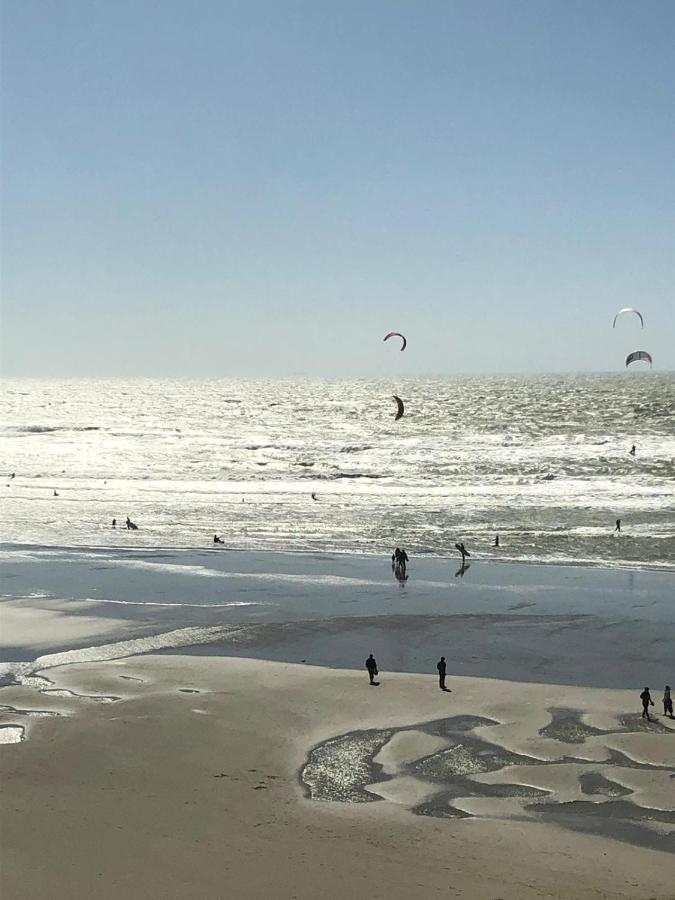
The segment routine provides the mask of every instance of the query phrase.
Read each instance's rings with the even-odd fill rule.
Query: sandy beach
[[[115,604],[111,588],[139,598],[138,571],[107,567],[97,601],[71,598],[21,592],[41,568],[13,566],[15,594],[1,603],[3,652],[6,674],[0,696],[3,898],[50,897],[338,898],[361,892],[376,898],[455,896],[469,898],[673,898],[675,722],[660,715],[659,693],[653,683],[655,722],[643,722],[632,680],[635,665],[660,677],[668,668],[665,648],[649,659],[667,604],[669,574],[573,571],[474,567],[474,582],[451,580],[457,592],[444,615],[434,605],[448,602],[434,566],[418,562],[406,594],[411,610],[377,608],[387,591],[401,594],[368,560],[276,560],[277,580],[254,558],[221,557],[208,571],[223,570],[222,582],[198,574],[193,556],[166,562],[177,597],[190,584],[218,583],[219,589],[203,607],[166,607]],[[578,662],[589,655],[589,628],[601,661],[611,658],[613,645],[597,635],[624,643],[627,628],[635,633],[634,647],[604,679]],[[439,691],[433,660],[421,674],[421,653],[435,654],[434,635],[448,645],[448,692]],[[240,600],[243,583],[256,594],[264,585],[264,622],[246,619]],[[375,650],[380,666],[379,687],[369,687],[362,648]],[[362,596],[365,609],[334,616],[345,591]],[[483,603],[484,639],[477,637],[479,615],[465,612],[464,602]],[[539,634],[548,648],[550,683],[535,648]],[[556,632],[569,647],[567,669],[561,647],[551,653]],[[394,650],[408,640],[418,650],[402,659]],[[481,668],[526,677],[478,677]],[[638,627],[634,607],[647,610]],[[588,604],[580,618],[571,607]],[[579,672],[577,686],[565,674]],[[347,651],[360,657],[350,666]]]
[[[675,729],[649,735],[640,731],[588,736],[581,745],[538,734],[551,719],[548,709],[567,706],[584,711],[583,722],[597,731],[621,727],[610,709],[634,713],[635,699],[631,694],[462,678],[449,680],[453,693],[440,692],[432,676],[382,673],[379,688],[370,688],[364,673],[247,660],[151,656],[51,670],[56,687],[89,697],[38,694],[40,708],[60,716],[24,717],[29,739],[2,751],[3,815],[3,897],[82,897],[337,898],[365,892],[376,898],[451,896],[474,898],[672,898],[672,825],[675,815],[672,775]],[[586,800],[608,805],[607,784],[622,786],[631,803],[650,808],[652,817],[641,821],[644,843],[663,842],[663,851],[636,845],[635,836],[590,834],[521,810],[522,798],[457,798],[455,806],[473,816],[444,818],[410,812],[441,793],[436,782],[399,773],[406,762],[432,755],[453,742],[421,732],[420,724],[458,716],[483,716],[501,723],[475,732],[508,751],[551,762],[572,756],[584,762],[511,767],[480,777],[487,782],[517,783],[547,793],[557,803]],[[299,775],[313,748],[339,735],[372,729],[401,729],[380,754],[381,771],[372,790],[382,801],[349,803],[312,800]],[[24,709],[38,706],[34,688],[5,688],[3,702]],[[582,794],[578,779],[581,772],[605,779],[595,793]],[[605,763],[610,749],[642,764],[640,769]],[[91,695],[115,697],[113,702],[96,702]]]

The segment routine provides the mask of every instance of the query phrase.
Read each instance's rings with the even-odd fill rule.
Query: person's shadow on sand
[[[465,573],[470,568],[471,564],[469,563],[463,563],[459,569],[455,574],[455,577],[459,577],[463,578]]]
[[[370,686],[379,686],[381,682],[377,681],[372,681],[368,684],[370,684]]]

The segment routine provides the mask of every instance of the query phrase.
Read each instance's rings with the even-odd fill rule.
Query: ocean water
[[[403,380],[4,380],[0,400],[0,456],[2,463],[0,531],[5,542],[72,547],[143,548],[211,547],[214,532],[233,548],[387,554],[399,543],[412,555],[447,556],[461,539],[476,558],[675,567],[675,374],[631,373],[618,375],[517,377],[424,378]],[[404,398],[407,413],[396,423],[393,392]],[[122,524],[128,514],[140,530],[111,529],[112,517]],[[622,533],[613,533],[615,518],[622,519]],[[501,546],[492,546],[498,532]]]

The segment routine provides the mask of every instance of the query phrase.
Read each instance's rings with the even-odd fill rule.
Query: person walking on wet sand
[[[642,717],[646,717],[650,722],[651,720],[648,709],[649,705],[653,706],[654,704],[651,698],[649,688],[645,687],[643,691],[640,695],[640,700],[641,698],[643,708]]]
[[[365,662],[365,666],[368,672],[371,685],[376,685],[375,676],[379,675],[376,661],[372,653],[371,653]]]
[[[437,668],[439,676],[439,688],[444,691],[448,690],[445,685],[446,671],[446,663],[445,658],[443,655],[437,664]]]
[[[667,716],[674,719],[673,712],[673,704],[671,696],[671,690],[669,685],[666,685],[664,691],[663,700],[664,712],[664,716]]]
[[[463,542],[457,542],[455,545],[456,549],[460,552],[462,559],[462,565],[464,565],[466,558],[472,555],[467,551],[465,546]]]

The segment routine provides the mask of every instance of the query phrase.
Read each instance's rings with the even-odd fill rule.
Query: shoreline
[[[493,562],[457,568],[443,559],[417,559],[409,565],[407,582],[396,581],[389,562],[379,557],[294,553],[198,551],[185,553],[49,550],[17,552],[4,568],[4,594],[0,602],[0,668],[8,675],[38,665],[38,659],[92,660],[157,652],[255,658],[351,669],[374,650],[384,668],[405,672],[427,672],[441,654],[449,659],[449,671],[459,675],[594,687],[627,686],[646,681],[672,681],[672,660],[664,637],[670,627],[675,579],[672,573]]]
[[[380,559],[386,564],[391,556],[387,552],[343,550],[258,548],[252,547],[245,548],[220,545],[216,548],[208,544],[203,546],[145,545],[134,547],[123,547],[111,544],[42,544],[2,541],[0,545],[0,559],[3,552],[66,552],[78,553],[112,552],[122,554],[194,554],[198,553],[215,554],[268,554],[272,556],[288,556],[304,558],[331,557],[348,557],[370,559]],[[553,567],[596,570],[600,569],[642,572],[675,573],[675,562],[652,562],[640,563],[629,561],[622,561],[583,559],[578,561],[562,558],[539,558],[503,557],[471,555],[470,563],[514,565],[537,567]],[[431,553],[415,553],[411,560],[441,560],[460,563],[460,556]]]

